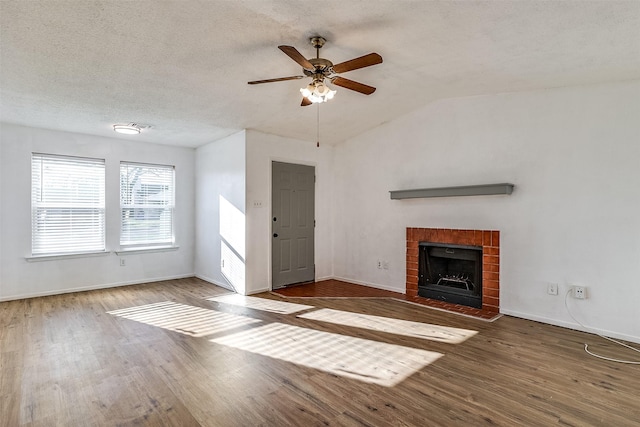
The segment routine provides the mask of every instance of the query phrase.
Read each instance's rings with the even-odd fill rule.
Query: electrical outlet
[[[380,269],[382,268],[382,261],[378,260],[377,263],[377,268]]]
[[[126,266],[126,260],[124,258],[120,258],[120,266],[122,267]]]
[[[586,299],[587,297],[587,288],[583,286],[574,286],[573,288],[573,292],[574,298],[579,299]]]
[[[548,284],[547,293],[550,295],[558,295],[558,284],[556,283],[550,283]]]
[[[263,202],[260,200],[254,200],[253,203],[253,207],[256,208],[262,208],[263,206]]]

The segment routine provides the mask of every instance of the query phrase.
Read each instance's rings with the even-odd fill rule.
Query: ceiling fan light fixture
[[[122,134],[131,135],[135,135],[140,133],[141,131],[141,127],[134,123],[129,123],[131,124],[117,124],[113,125],[113,127],[114,131]]]
[[[312,95],[315,89],[315,87],[311,84],[310,83],[307,87],[303,88],[300,89],[301,95],[302,93],[303,97],[308,98]]]
[[[314,103],[319,103],[326,102],[334,97],[336,92],[335,90],[331,90],[323,81],[314,81],[305,88],[300,89],[301,94],[311,102]]]
[[[333,90],[329,89],[327,93],[326,93],[324,97],[325,97],[325,102],[329,100],[333,99],[336,93],[336,90]]]
[[[336,64],[320,56],[319,52],[327,40],[320,36],[310,37],[311,43],[316,50],[316,57],[308,59],[293,46],[281,45],[277,47],[301,67],[304,75],[312,78],[311,84],[299,90],[303,96],[300,106],[304,107],[314,103],[326,102],[334,97],[336,92],[326,85],[326,80],[335,85],[366,95],[372,95],[377,88],[338,76],[339,74],[383,63],[382,57],[376,53],[371,53]],[[295,76],[249,81],[251,85],[284,81],[305,78],[301,75]]]

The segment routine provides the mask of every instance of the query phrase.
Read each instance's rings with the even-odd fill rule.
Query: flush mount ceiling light
[[[114,131],[122,134],[131,135],[135,135],[140,133],[143,126],[139,125],[135,123],[131,123],[127,124],[117,124],[113,125],[113,127]]]

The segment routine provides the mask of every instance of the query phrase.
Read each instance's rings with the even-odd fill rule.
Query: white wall
[[[245,207],[245,175],[246,171],[245,160],[245,132],[243,131],[198,148],[196,152],[196,248],[195,269],[197,277],[244,294],[245,290],[245,268],[244,263],[245,223],[244,219]],[[223,267],[223,251],[226,258]],[[234,217],[239,220],[234,222]]]
[[[640,81],[615,84],[442,100],[335,147],[334,169],[336,186],[333,255],[335,276],[398,291],[405,289],[405,230],[406,226],[475,229],[496,229],[501,231],[501,312],[563,326],[578,327],[564,309],[564,293],[572,283],[588,286],[589,298],[583,301],[569,300],[575,316],[593,330],[640,342],[640,317],[637,313],[640,291]],[[390,200],[388,190],[512,182],[517,186],[512,196]],[[549,282],[560,283],[561,296],[550,296],[545,292]],[[389,260],[389,270],[377,270],[376,260]]]
[[[3,210],[3,195],[5,191],[5,186],[7,186],[9,181],[3,178],[3,161],[2,136],[4,129],[4,124],[0,122],[0,299],[2,294],[3,267],[3,261],[2,250],[3,246],[2,242],[4,241],[3,232],[3,219],[4,215]]]
[[[194,150],[137,142],[133,139],[125,140],[100,137],[2,124],[0,139],[0,176],[1,182],[0,205],[2,209],[0,220],[0,300],[15,299],[25,297],[60,293],[77,290],[98,288],[188,276],[193,275],[194,243]],[[181,247],[175,251],[125,255],[126,266],[119,267],[119,257],[114,254],[101,256],[29,262],[24,258],[31,255],[31,225],[30,214],[31,152],[102,158],[106,160],[106,242],[107,250],[113,251],[119,248],[119,164],[120,160],[173,165],[176,169],[176,197],[175,226],[176,244]]]
[[[316,280],[332,277],[331,226],[332,199],[333,189],[332,147],[324,146],[318,147],[313,143],[252,131],[247,131],[247,172],[246,176],[247,192],[246,196],[247,204],[246,218],[247,230],[246,240],[247,254],[246,262],[247,294],[271,289],[271,231],[272,223],[271,200],[271,163],[275,161],[315,166],[316,177],[315,200],[315,216],[316,220],[315,243]],[[255,201],[262,202],[262,207],[254,207]]]

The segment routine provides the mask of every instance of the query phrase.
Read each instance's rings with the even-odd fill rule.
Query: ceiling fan
[[[300,65],[305,76],[311,77],[312,81],[306,88],[300,89],[303,96],[301,106],[306,106],[314,103],[327,102],[336,93],[327,86],[326,81],[339,86],[367,95],[374,93],[376,88],[339,76],[338,74],[382,63],[383,59],[378,53],[372,53],[334,65],[331,61],[319,57],[319,51],[327,41],[322,37],[317,36],[309,39],[311,43],[316,49],[316,58],[306,59],[295,47],[283,45],[277,47]],[[251,85],[291,80],[302,79],[303,75],[293,76],[247,82]]]

